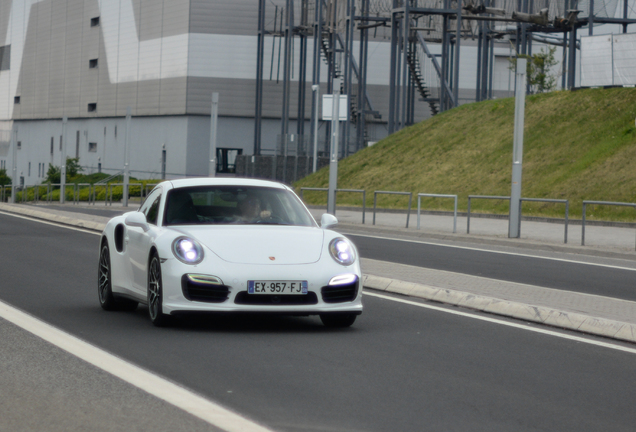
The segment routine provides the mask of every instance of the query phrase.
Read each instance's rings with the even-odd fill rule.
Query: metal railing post
[[[636,208],[636,203],[613,202],[601,201],[597,201],[583,200],[582,223],[582,240],[581,245],[585,246],[584,245],[585,235],[586,204],[595,205],[624,206]],[[635,243],[635,251],[636,249],[636,241]]]
[[[582,230],[581,245],[584,246],[585,244],[585,231],[586,211],[586,201],[583,201],[582,214]]]
[[[374,192],[374,198],[373,215],[373,221],[372,225],[375,225],[376,219],[376,214],[377,196],[377,192]]]
[[[508,196],[489,196],[473,195],[469,195],[468,198],[468,204],[467,225],[467,235],[470,231],[470,223],[471,203],[471,199],[483,199],[502,200],[506,200],[510,201],[510,197]]]
[[[406,228],[408,228],[410,212],[411,208],[412,200],[412,192],[404,192],[384,191],[374,191],[374,202],[373,221],[373,225],[375,225],[377,202],[377,194],[404,195],[409,195],[409,204],[407,212]]]
[[[418,196],[418,209],[417,218],[418,222],[417,225],[417,229],[420,229],[420,215],[421,207],[420,203],[421,201],[421,197],[446,198],[454,198],[454,210],[453,229],[453,233],[456,233],[457,225],[457,213],[458,199],[457,195],[439,194],[418,193],[417,198]]]
[[[471,233],[470,232],[470,223],[471,205],[471,196],[468,196],[467,215],[467,234]]]
[[[362,224],[365,224],[365,218],[366,200],[366,190],[363,190],[363,202],[362,219]]]

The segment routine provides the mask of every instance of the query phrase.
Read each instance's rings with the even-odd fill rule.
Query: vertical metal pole
[[[312,96],[313,100],[312,109],[313,139],[314,147],[313,172],[315,172],[317,167],[318,126],[319,118],[319,100],[320,94],[319,90],[321,65],[321,46],[320,44],[322,32],[322,0],[316,0],[316,4],[314,30],[314,40],[312,88]]]
[[[368,29],[362,28],[360,35],[360,44],[359,69],[360,71],[358,85],[358,119],[356,127],[357,127],[357,150],[362,149],[364,145],[366,126],[365,122],[366,96],[367,63],[368,45]],[[361,13],[363,18],[368,16],[369,4],[369,0],[363,0]],[[363,20],[362,24],[367,24],[369,21]]]
[[[298,88],[298,103],[297,126],[297,133],[298,137],[297,144],[297,151],[296,155],[298,156],[298,145],[305,142],[304,138],[305,116],[306,83],[307,67],[307,37],[304,32],[300,34],[300,54],[299,65]]]
[[[210,125],[210,139],[209,162],[209,177],[215,177],[217,169],[217,163],[216,156],[217,149],[218,111],[219,93],[215,92],[212,95]]]
[[[577,27],[573,26],[570,35],[570,42],[569,51],[568,58],[569,56],[568,79],[568,89],[572,89],[575,85],[575,78],[576,56],[576,28]]]
[[[448,57],[449,53],[448,26],[448,22],[449,20],[448,15],[443,15],[442,28],[442,43],[441,72],[442,76],[440,78],[443,86],[445,89],[444,83],[448,83]],[[446,94],[446,92],[442,92],[442,96],[444,96],[440,98],[440,111],[445,111],[449,108],[448,99],[449,95]],[[449,0],[444,0],[444,8],[447,9],[449,5]]]
[[[469,195],[468,199],[467,212],[467,234],[471,233],[470,232],[470,223],[471,205],[471,199]]]
[[[329,180],[328,203],[328,213],[335,215],[335,204],[337,184],[338,168],[338,149],[339,135],[338,137],[339,119],[340,91],[340,78],[334,80],[332,118],[332,129],[331,144],[330,161]]]
[[[458,199],[457,194],[454,198],[454,216],[453,229],[453,233],[456,233],[457,231],[457,215]]]
[[[526,72],[527,60],[524,58],[517,58],[517,82],[515,98],[515,111],[514,134],[512,176],[511,196],[509,208],[509,238],[519,238],[520,206],[522,175],[523,143],[524,122],[525,108],[526,82]]]
[[[290,97],[291,67],[292,48],[293,30],[293,0],[287,0],[286,5],[285,45],[284,50],[283,95],[283,103],[281,121],[281,136],[284,141],[289,131],[289,119]]]
[[[66,137],[67,133],[67,123],[68,119],[65,115],[62,120],[62,141],[61,164],[61,177],[60,181],[61,185],[60,192],[60,203],[65,203],[66,176],[66,143],[67,141]]]
[[[255,117],[254,138],[253,155],[259,155],[261,151],[261,137],[262,115],[263,76],[264,47],[265,25],[265,0],[259,0],[258,13],[257,57],[256,80],[255,111]],[[273,60],[273,52],[272,54],[272,62]]]
[[[477,102],[481,101],[481,77],[483,66],[481,53],[483,48],[483,33],[484,21],[478,23],[478,41],[477,52],[477,64],[475,101]]]
[[[312,86],[312,95],[314,100],[313,115],[313,171],[311,172],[316,172],[317,168],[317,161],[318,139],[318,127],[319,105],[319,99],[320,91],[319,93],[320,86],[316,84]]]
[[[489,68],[488,89],[488,99],[493,99],[493,74],[495,66],[494,49],[494,38],[490,37],[490,44],[489,49],[490,53],[489,60]]]
[[[394,120],[395,120],[396,100],[396,83],[397,79],[396,74],[396,66],[398,55],[398,22],[396,12],[393,11],[391,17],[391,57],[390,62],[389,99],[388,133],[391,134],[397,130]],[[396,8],[396,0],[393,0],[393,8]]]
[[[17,175],[17,138],[18,132],[14,122],[13,128],[11,136],[12,142],[12,172],[11,195],[11,203],[16,203],[16,189],[18,180]]]
[[[162,149],[162,161],[161,168],[162,166],[161,173],[161,179],[165,181],[166,175],[166,165],[167,157],[165,144],[163,144]],[[101,171],[101,165],[100,167],[100,173]]]
[[[594,0],[589,0],[589,20],[588,27],[589,25],[588,31],[588,35],[592,36],[593,34],[594,20]]]
[[[459,104],[458,94],[459,90],[460,57],[461,34],[462,18],[462,6],[463,2],[459,1],[457,3],[457,14],[456,18],[457,24],[457,29],[455,45],[455,59],[453,67],[454,69],[454,76],[453,91],[454,105],[456,108]]]
[[[131,144],[130,141],[131,117],[131,108],[132,107],[128,106],[126,116],[126,131],[125,135],[124,156],[124,179],[122,203],[124,207],[128,207],[128,196],[129,174],[129,148]]]
[[[587,203],[583,202],[582,213],[582,228],[581,241],[581,245],[584,246],[585,244],[585,232],[586,212],[586,204]]]
[[[565,220],[564,239],[564,243],[567,244],[568,232],[569,212],[569,201],[566,201],[565,214]]]
[[[567,85],[567,79],[566,81],[568,65],[567,61],[568,43],[568,34],[566,30],[563,34],[563,41],[562,64],[562,77],[561,89],[565,89]]]
[[[402,128],[406,127],[407,119],[407,103],[408,81],[409,74],[408,65],[410,21],[410,15],[409,0],[404,3],[404,10],[402,22],[403,22],[401,31],[402,41],[401,47],[402,51],[402,76],[401,83],[402,89],[401,106],[402,104],[401,112],[400,127]]]
[[[353,72],[352,63],[353,35],[355,22],[354,15],[354,0],[346,0],[346,15],[345,22],[346,24],[344,50],[344,93],[348,95],[348,100],[347,109],[349,115],[352,100],[352,76]],[[342,147],[341,152],[343,157],[347,157],[349,154],[349,141],[351,122],[351,116],[347,115],[347,119],[344,121],[342,139]]]
[[[417,230],[420,230],[420,220],[421,202],[421,195],[420,197],[418,193],[417,200]]]

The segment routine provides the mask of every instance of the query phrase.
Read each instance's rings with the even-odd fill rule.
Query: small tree
[[[526,58],[527,62],[526,72],[527,76],[527,82],[530,87],[530,93],[542,93],[551,91],[556,88],[556,79],[554,75],[550,74],[550,70],[557,62],[554,57],[556,51],[556,47],[548,47],[546,52],[542,47],[540,52],[531,56],[524,54],[517,54],[516,58],[510,58],[510,70],[516,70],[517,58]]]
[[[77,176],[79,172],[83,171],[83,168],[79,164],[79,158],[73,158],[67,157],[66,162],[66,179],[67,181]],[[61,183],[61,169],[60,167],[49,164],[49,166],[46,177],[44,181],[46,183],[57,184]]]
[[[47,183],[53,184],[57,184],[61,183],[61,171],[60,167],[56,166],[53,165],[49,163],[49,167],[44,182]]]
[[[83,172],[83,168],[79,165],[79,158],[68,158],[67,156],[66,163],[66,169],[67,179],[71,179],[77,176],[79,172]]]
[[[12,185],[11,184],[12,182],[10,177],[7,174],[6,169],[0,169],[0,186]]]

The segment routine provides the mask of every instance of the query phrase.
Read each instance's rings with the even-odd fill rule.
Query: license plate
[[[308,290],[308,285],[307,281],[248,281],[248,294],[265,294],[288,295],[300,295],[307,294]]]

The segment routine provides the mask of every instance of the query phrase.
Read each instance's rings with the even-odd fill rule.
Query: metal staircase
[[[416,49],[416,45],[412,43],[411,47],[407,53],[407,61],[412,79],[423,101],[428,102],[432,115],[435,115],[439,113],[439,100],[431,97],[431,94],[423,77],[421,65]]]

